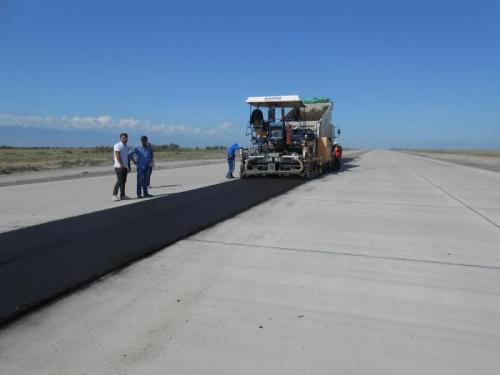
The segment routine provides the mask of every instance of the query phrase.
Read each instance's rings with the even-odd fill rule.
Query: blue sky
[[[445,147],[500,148],[500,0],[447,1],[257,1],[247,2],[225,1],[66,1],[2,0],[0,4],[0,145],[104,145],[113,143],[122,129],[130,133],[132,140],[146,132],[154,143],[179,143],[190,147],[238,142],[244,143],[249,111],[244,101],[247,96],[298,94],[302,96],[329,96],[335,101],[334,122],[342,128],[342,144],[353,147]]]

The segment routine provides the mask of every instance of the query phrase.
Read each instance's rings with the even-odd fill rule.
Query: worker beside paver
[[[147,136],[143,135],[141,138],[141,143],[130,150],[129,154],[131,159],[137,167],[137,198],[152,197],[152,195],[148,193],[149,175],[150,168],[153,158],[153,151],[151,146],[148,142]]]
[[[334,142],[333,157],[334,161],[333,162],[333,170],[334,172],[338,172],[340,168],[340,162],[342,155],[342,147],[336,142]]]
[[[226,175],[226,178],[230,179],[234,178],[233,174],[235,167],[235,155],[236,151],[240,148],[238,144],[236,143],[234,144],[233,144],[227,148],[227,149],[228,171]]]

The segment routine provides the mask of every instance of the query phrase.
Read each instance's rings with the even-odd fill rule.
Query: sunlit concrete
[[[186,239],[88,287],[19,320],[0,331],[0,372],[8,374],[146,374],[161,373],[184,374],[496,374],[500,372],[500,195],[500,174],[388,151],[375,150],[347,163],[341,173],[317,179]]]
[[[127,204],[132,204],[138,202],[136,198],[136,173],[132,172],[128,176],[126,187],[126,194],[133,199],[126,201],[112,202],[112,190],[117,177],[113,174],[58,181],[53,181],[0,187],[0,232],[11,230],[50,221],[69,217]],[[161,196],[227,181],[224,176],[227,171],[227,163],[222,163],[179,168],[153,170],[151,181],[153,188],[149,191],[154,195]],[[47,175],[57,178],[54,171],[46,173],[41,173],[42,177],[36,177],[36,174],[31,174],[32,178],[43,178]]]

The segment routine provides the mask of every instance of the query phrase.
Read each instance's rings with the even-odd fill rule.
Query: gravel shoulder
[[[456,164],[477,168],[496,172],[500,172],[500,156],[486,156],[463,154],[448,154],[442,153],[424,152],[404,151],[400,151],[402,152],[427,158],[449,162]]]

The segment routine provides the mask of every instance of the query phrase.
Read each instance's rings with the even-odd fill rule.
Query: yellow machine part
[[[326,163],[330,161],[331,159],[332,150],[331,141],[328,137],[321,137],[319,138],[318,147],[318,155],[322,163]]]

